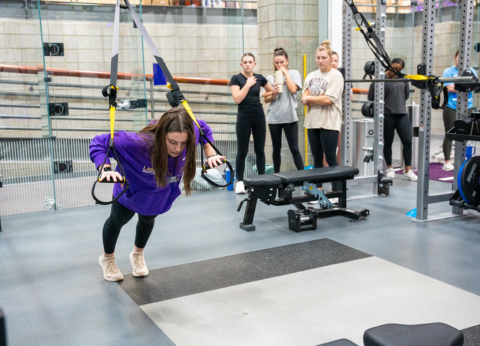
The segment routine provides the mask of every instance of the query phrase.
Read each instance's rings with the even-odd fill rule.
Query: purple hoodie
[[[158,187],[156,181],[149,154],[149,146],[145,140],[136,133],[121,131],[115,133],[114,142],[115,150],[125,173],[129,188],[118,200],[121,204],[133,211],[142,215],[157,215],[165,213],[171,208],[172,204],[181,193],[179,185],[182,178],[186,155],[186,149],[176,158],[168,156],[168,165],[171,176],[167,178],[166,188]],[[111,134],[95,136],[90,145],[90,158],[97,168],[102,164],[108,151]],[[198,120],[199,125],[210,141],[214,142],[211,130],[205,121]],[[120,194],[123,189],[119,183],[115,183],[113,191],[115,198]],[[195,137],[195,144],[199,144],[200,134],[198,127],[194,123]],[[108,156],[114,158],[112,150]],[[120,172],[118,165],[116,171]],[[106,162],[110,164],[108,157]],[[204,144],[209,143],[204,140]]]

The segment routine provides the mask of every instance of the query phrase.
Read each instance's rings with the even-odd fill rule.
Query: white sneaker
[[[148,275],[149,271],[146,265],[144,258],[144,253],[142,252],[131,252],[129,256],[133,269],[131,274],[135,277],[143,277]]]
[[[309,204],[315,205],[313,204],[318,204],[318,200],[319,199],[307,202]]]
[[[235,189],[236,194],[245,194],[246,192],[245,188],[244,183],[243,181],[237,181]]]
[[[444,164],[442,169],[445,171],[454,171],[454,164],[453,166],[452,162],[448,162]]]
[[[338,204],[339,200],[338,197],[336,198],[330,198],[329,201],[333,204],[339,205]]]
[[[417,181],[418,180],[418,176],[414,173],[412,169],[411,168],[408,172],[404,173],[403,178],[405,180]]]
[[[445,157],[442,151],[441,153],[440,153],[436,155],[435,154],[434,161],[435,163],[444,164],[445,162]]]
[[[105,280],[114,282],[123,280],[124,278],[122,274],[118,268],[115,261],[115,257],[113,256],[114,257],[105,258],[102,253],[99,259],[99,263],[103,270],[103,272]]]
[[[393,168],[388,168],[385,172],[385,176],[389,178],[395,179],[395,172]]]

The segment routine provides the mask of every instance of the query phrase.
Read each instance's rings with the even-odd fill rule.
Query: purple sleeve
[[[98,135],[94,137],[90,144],[90,157],[96,168],[103,164],[106,155],[109,147],[110,138],[110,134],[104,134],[102,135]],[[113,152],[110,152],[109,157],[114,157],[113,156]],[[106,164],[110,164],[109,158],[105,162]]]
[[[212,143],[214,142],[213,133],[211,129],[204,120],[197,120],[202,130],[206,136]],[[204,138],[203,141],[202,145],[206,144],[208,143]],[[196,127],[196,123],[194,126]]]

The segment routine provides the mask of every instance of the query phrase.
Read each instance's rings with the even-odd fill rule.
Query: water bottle
[[[466,150],[466,160],[470,160],[469,159],[476,154],[476,147],[472,141],[468,141],[467,143]]]

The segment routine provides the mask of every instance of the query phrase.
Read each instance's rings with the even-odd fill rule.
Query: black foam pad
[[[329,167],[317,168],[309,170],[300,170],[288,172],[278,173],[273,175],[281,178],[283,183],[289,184],[292,183],[296,185],[303,185],[303,182],[307,181],[311,183],[320,183],[336,181],[341,181],[345,180],[354,179],[354,176],[358,174],[359,170],[356,168],[341,166],[337,166],[333,167]]]
[[[429,324],[413,325],[387,324],[369,329],[364,334],[364,346],[411,346],[415,345],[422,346],[463,346],[464,338],[462,332],[446,324],[440,323],[433,323]]]
[[[255,176],[251,178],[245,179],[244,178],[244,183],[246,187],[256,187],[279,186],[282,182],[282,180],[278,177],[270,175],[258,175],[260,176]]]
[[[341,339],[339,340],[338,340],[322,344],[316,346],[358,346],[358,345],[346,339]]]

